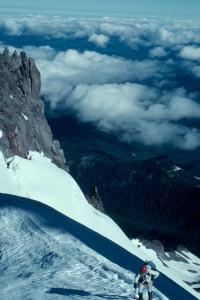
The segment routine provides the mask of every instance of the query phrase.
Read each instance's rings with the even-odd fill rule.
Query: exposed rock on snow
[[[4,133],[0,141],[0,149],[3,153],[5,157],[9,157],[13,155],[26,156],[27,151],[31,150],[46,153],[44,154],[53,160],[57,165],[63,168],[66,168],[64,155],[58,142],[54,142],[50,128],[44,116],[44,110],[42,101],[39,99],[41,84],[40,74],[33,60],[27,57],[25,53],[21,52],[19,56],[15,51],[11,56],[6,48],[0,56],[0,119],[1,129]]]
[[[132,241],[133,245],[140,249],[140,254],[146,256],[151,257],[151,259],[159,268],[163,273],[167,272],[169,277],[172,277],[176,278],[182,282],[187,284],[197,291],[200,291],[200,277],[199,273],[200,267],[200,259],[189,251],[184,247],[179,246],[176,251],[170,251],[166,252],[162,244],[158,241],[151,241],[134,239]]]
[[[104,212],[104,209],[102,201],[98,191],[98,187],[95,185],[94,184],[92,191],[92,195],[90,196],[86,196],[86,197],[88,201],[93,207],[102,212]]]

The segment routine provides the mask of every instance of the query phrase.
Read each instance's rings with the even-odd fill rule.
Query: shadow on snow
[[[105,299],[125,300],[129,299],[128,297],[115,295],[109,295],[99,294],[95,294],[82,290],[71,289],[59,288],[51,288],[47,293],[60,295],[67,296],[72,296],[74,295],[83,297],[92,296],[93,296]]]
[[[40,202],[16,196],[4,194],[0,194],[0,207],[8,207],[19,208],[29,212],[37,214],[44,223],[47,226],[58,229],[63,230],[69,233],[89,247],[106,258],[110,261],[116,264],[125,269],[129,270],[136,273],[143,262],[137,257],[120,246],[112,241],[102,236],[96,232],[77,222],[73,220],[52,208]],[[177,284],[166,276],[161,274],[155,283],[155,287],[162,293],[167,296],[171,300],[192,300],[197,299],[187,291],[182,288]],[[110,298],[105,298],[105,295],[104,298],[107,299],[126,299],[124,298]],[[102,296],[98,296],[103,298]]]

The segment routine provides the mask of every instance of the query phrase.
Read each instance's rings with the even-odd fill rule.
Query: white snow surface
[[[21,113],[21,114],[26,121],[28,121],[28,117],[23,113]]]
[[[39,201],[51,207],[91,229],[108,238],[143,260],[153,260],[155,252],[142,251],[143,249],[139,248],[138,245],[131,242],[119,227],[112,219],[95,209],[88,203],[79,187],[73,178],[66,172],[55,165],[47,158],[42,154],[34,152],[30,152],[29,156],[25,159],[18,156],[15,156],[7,160],[8,168],[1,152],[0,155],[0,192],[10,194],[16,195]],[[185,289],[198,298],[198,294],[190,287],[180,279],[172,272],[166,268],[164,268],[162,263],[158,261],[158,269]]]
[[[132,240],[132,244],[140,250],[140,254],[141,258],[144,257],[148,257],[148,261],[149,260],[153,261],[161,272],[166,275],[174,281],[178,283],[185,289],[191,292],[191,288],[200,288],[200,258],[194,255],[186,249],[180,249],[174,252],[164,252],[164,256],[152,249],[148,248],[138,239]],[[193,295],[200,299],[200,294],[194,291],[193,290]],[[191,286],[187,286],[186,284],[187,283]]]
[[[18,191],[16,186],[15,185],[13,181],[12,174],[8,171],[6,163],[3,155],[1,151],[0,152],[0,192],[2,193],[9,194],[18,195]]]
[[[134,274],[112,263],[88,247],[64,230],[57,227],[48,226],[46,219],[35,213],[18,208],[9,207],[5,207],[0,209],[1,253],[1,281],[0,279],[1,300],[20,300],[24,299],[31,300],[60,300],[65,299],[78,300],[82,299],[95,300],[102,299],[125,300],[133,300],[133,284]],[[158,291],[154,290],[154,300],[167,300],[167,298],[161,295]]]
[[[25,197],[39,201],[51,207],[82,224],[108,238],[114,241],[125,248],[131,251],[132,247],[130,241],[123,232],[112,219],[92,207],[87,201],[80,188],[70,174],[59,168],[43,155],[36,152],[30,152],[28,159],[24,159],[18,156],[14,156],[6,161],[9,165],[9,169],[7,171],[5,162],[1,161],[2,166],[3,164],[3,173],[1,177],[4,177],[5,183],[1,185],[3,194],[4,193],[12,194]]]
[[[182,170],[180,167],[176,166],[174,166],[173,171],[176,172]]]
[[[3,134],[3,133],[0,129],[0,138],[2,138]]]

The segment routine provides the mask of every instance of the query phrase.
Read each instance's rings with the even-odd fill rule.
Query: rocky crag
[[[49,126],[44,115],[44,107],[40,98],[41,80],[40,73],[32,59],[28,57],[24,51],[19,54],[15,51],[11,56],[7,48],[0,56],[0,149],[6,158],[14,155],[18,155],[26,158],[28,150],[42,152],[61,168],[66,169],[64,154],[60,147],[59,142],[54,140]]]
[[[92,191],[91,196],[88,196],[86,193],[86,198],[89,203],[95,208],[100,211],[104,213],[105,212],[104,209],[103,203],[98,191],[98,188],[95,184],[92,188]]]

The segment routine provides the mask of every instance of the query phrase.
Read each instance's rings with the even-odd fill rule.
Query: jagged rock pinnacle
[[[89,198],[86,194],[86,197],[88,201],[93,207],[102,212],[104,212],[104,209],[102,200],[99,194],[98,188],[95,184],[92,188],[92,193],[90,197]]]
[[[7,47],[0,56],[0,149],[6,158],[16,154],[25,158],[27,153],[29,150],[42,152],[60,167],[66,169],[64,154],[60,147],[59,142],[53,140],[52,133],[44,115],[44,111],[43,102],[39,99],[41,87],[41,78],[40,73],[35,64],[34,60],[28,57],[25,52],[21,52],[19,56],[16,51],[10,55]]]

